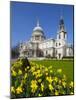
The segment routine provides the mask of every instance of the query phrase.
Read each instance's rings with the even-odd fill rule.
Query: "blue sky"
[[[64,21],[66,30],[67,32],[68,38],[68,42],[72,43],[73,41],[73,33],[74,35],[73,30],[73,6],[71,5],[65,5],[49,4],[44,4],[34,3],[18,2],[11,2],[11,7],[10,5],[11,9],[10,8],[11,16],[11,32],[12,46],[15,46],[17,43],[27,41],[29,40],[32,34],[33,29],[36,25],[37,21],[37,19],[39,19],[40,25],[43,28],[45,36],[47,37],[45,38],[56,38],[59,22],[61,16],[63,16]]]

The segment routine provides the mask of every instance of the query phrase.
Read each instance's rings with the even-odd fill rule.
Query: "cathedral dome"
[[[33,30],[33,34],[31,35],[43,35],[44,33],[42,27],[40,27],[39,22],[40,21],[37,21],[37,25]]]
[[[34,31],[39,31],[43,32],[43,30],[40,26],[36,26],[33,30]]]

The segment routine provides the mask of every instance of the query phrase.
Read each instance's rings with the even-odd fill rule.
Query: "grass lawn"
[[[68,82],[71,81],[73,81],[73,76],[74,72],[73,74],[74,70],[74,64],[73,60],[43,60],[39,61],[41,60],[38,60],[34,61],[35,63],[43,65],[49,67],[51,64],[52,66],[55,70],[60,68],[64,71],[63,72],[67,77]]]

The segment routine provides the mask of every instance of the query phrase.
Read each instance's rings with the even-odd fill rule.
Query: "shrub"
[[[74,57],[72,56],[67,56],[63,57],[63,59],[74,59]]]

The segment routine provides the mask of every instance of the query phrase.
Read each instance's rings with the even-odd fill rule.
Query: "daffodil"
[[[35,72],[35,67],[34,66],[32,67],[31,68],[32,73],[34,70]]]
[[[53,84],[49,84],[49,90],[53,91],[52,90],[54,89],[52,85]]]
[[[38,73],[34,71],[33,74],[34,75],[36,75]]]
[[[27,73],[25,73],[24,78],[25,80],[27,77]]]
[[[42,80],[43,79],[39,79],[38,82],[40,83]]]
[[[42,82],[41,84],[41,89],[42,93],[44,89],[44,84]]]
[[[25,71],[27,71],[27,68],[25,68]]]
[[[63,83],[62,82],[60,78],[59,80],[59,84]]]
[[[36,91],[38,87],[37,82],[36,80],[32,80],[31,82],[31,86],[30,86],[32,90],[31,91],[32,93],[36,93],[34,92]]]
[[[36,76],[36,78],[38,78],[42,76],[42,74],[41,73],[37,73]]]
[[[11,88],[11,92],[14,93],[15,93],[15,87],[13,85]]]
[[[57,82],[58,80],[58,78],[56,77],[54,77],[54,81]]]
[[[47,75],[46,80],[50,83],[52,83],[53,80],[51,76],[49,78]]]
[[[38,95],[39,97],[43,95],[39,93]]]
[[[50,73],[53,73],[53,70],[50,70]]]
[[[37,70],[37,73],[40,73],[40,70]]]
[[[45,75],[47,76],[48,74],[46,71]]]
[[[22,73],[22,69],[21,71],[19,68],[18,75],[21,75]]]
[[[16,76],[17,75],[16,71],[13,70],[12,72],[12,76]]]
[[[29,66],[27,66],[27,69],[29,69]]]
[[[13,65],[13,67],[17,67],[17,68],[22,66],[22,62],[20,61],[16,61]]]
[[[55,94],[56,96],[59,95],[59,94],[58,90],[55,90]]]
[[[57,71],[58,73],[62,73],[62,69],[58,69]]]
[[[73,87],[74,85],[73,81],[70,82],[70,87]]]
[[[48,68],[46,66],[45,71],[48,71]]]
[[[73,92],[70,93],[71,95],[75,93]]]
[[[18,88],[17,86],[16,93],[19,94],[23,92],[22,90],[22,87],[20,85]]]
[[[64,82],[66,81],[62,82],[63,87],[65,88],[66,86],[66,82]]]

